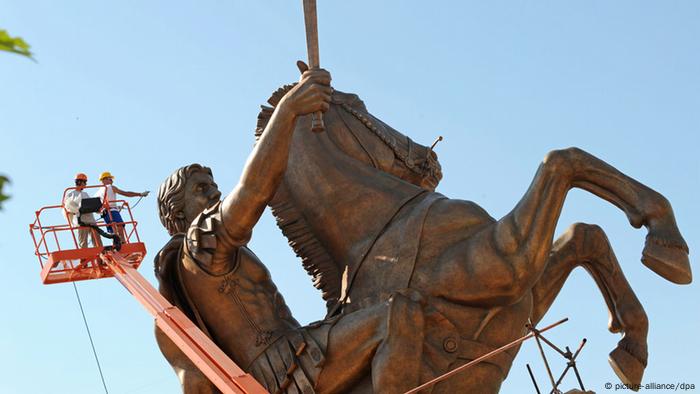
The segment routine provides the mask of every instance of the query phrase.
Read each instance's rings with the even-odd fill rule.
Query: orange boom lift
[[[126,239],[116,239],[114,245],[105,247],[79,248],[76,233],[80,229],[69,220],[63,205],[46,206],[35,212],[35,218],[29,228],[35,247],[35,253],[41,266],[41,279],[43,284],[51,284],[114,277],[137,299],[154,318],[156,324],[224,394],[262,394],[267,392],[252,376],[246,373],[237,365],[177,308],[164,298],[137,270],[146,254],[146,246],[140,239],[131,209],[125,200],[99,202],[98,208],[108,208],[110,202],[121,204],[123,212],[127,213],[125,222],[121,224],[125,228]],[[111,226],[101,221],[90,228],[103,234],[102,228]],[[42,220],[56,223],[62,215],[66,221],[62,224],[54,225],[45,225]],[[65,200],[66,193],[76,188],[72,187],[65,190],[61,201]],[[97,188],[105,186],[89,186],[86,188]],[[69,245],[67,249],[61,246]]]

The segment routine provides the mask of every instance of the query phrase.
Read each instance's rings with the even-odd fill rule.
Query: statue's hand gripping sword
[[[312,69],[316,69],[320,67],[319,58],[318,32],[317,21],[316,0],[302,0],[303,2],[307,47],[309,68]],[[312,114],[312,131],[317,132],[322,132],[325,128],[321,111]]]

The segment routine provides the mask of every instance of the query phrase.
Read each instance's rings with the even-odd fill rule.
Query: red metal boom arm
[[[114,275],[126,288],[146,309],[155,319],[156,324],[216,386],[220,390],[225,394],[264,394],[268,393],[252,376],[246,373],[237,365],[177,308],[168,302],[119,252],[105,252],[102,256],[103,260],[114,273]]]

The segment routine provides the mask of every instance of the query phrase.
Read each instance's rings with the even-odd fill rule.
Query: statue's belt
[[[310,394],[315,392],[314,387],[316,378],[322,369],[325,358],[322,350],[312,337],[306,332],[305,328],[298,328],[284,333],[262,351],[251,363],[246,369],[271,393],[285,392],[289,386],[294,385],[304,394]]]

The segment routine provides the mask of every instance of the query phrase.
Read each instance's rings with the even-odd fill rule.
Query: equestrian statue
[[[537,324],[547,312],[574,267],[584,266],[598,286],[610,313],[609,331],[623,334],[608,360],[623,383],[640,384],[647,361],[647,315],[626,279],[603,229],[593,224],[575,223],[557,240],[553,235],[569,189],[584,189],[620,208],[634,228],[645,226],[648,232],[642,255],[643,264],[667,280],[682,285],[692,281],[687,245],[678,229],[670,203],[663,196],[587,152],[572,147],[547,153],[524,196],[506,216],[496,220],[474,202],[447,198],[435,190],[443,174],[436,154],[428,147],[418,144],[372,115],[358,96],[331,89],[328,72],[303,66],[300,82],[276,90],[258,115],[255,145],[236,187],[223,200],[209,168],[195,164],[177,169],[159,188],[160,219],[172,237],[155,259],[161,293],[186,313],[219,347],[272,393],[402,393],[525,335],[527,323]],[[245,246],[266,205],[270,206],[280,228],[326,302],[327,318],[303,327],[292,316],[263,263]],[[519,348],[499,354],[421,392],[450,393],[497,393]],[[217,393],[216,389],[159,330],[155,330],[159,346],[181,380],[185,393]],[[313,112],[323,111],[324,132],[311,132]]]

